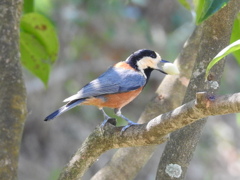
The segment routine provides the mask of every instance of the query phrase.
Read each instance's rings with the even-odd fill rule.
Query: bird
[[[131,126],[138,124],[125,117],[121,112],[121,109],[128,104],[138,96],[146,85],[148,81],[153,70],[159,71],[164,74],[175,75],[179,74],[179,70],[174,64],[162,59],[160,55],[156,52],[152,50],[146,49],[140,49],[140,50],[133,52],[125,61],[121,61],[112,66],[105,72],[98,77],[87,84],[75,94],[65,99],[66,104],[45,118],[44,120],[48,121],[53,119],[65,112],[79,105],[91,105],[96,106],[103,112],[104,120],[100,126],[104,127],[107,122],[111,119],[104,110],[105,107],[114,109],[114,113],[119,117],[127,121],[128,124],[121,129],[121,132],[123,132]],[[157,65],[159,64],[161,65],[162,69]]]

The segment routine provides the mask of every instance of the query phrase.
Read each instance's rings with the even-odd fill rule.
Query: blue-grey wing
[[[142,73],[132,70],[128,69],[111,67],[104,73],[97,78],[86,85],[76,94],[64,100],[64,102],[65,102],[88,97],[92,97],[107,94],[111,94],[125,92],[132,91],[144,86],[146,83],[146,79]]]

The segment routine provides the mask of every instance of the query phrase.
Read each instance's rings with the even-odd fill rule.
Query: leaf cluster
[[[21,61],[22,65],[36,76],[47,86],[52,64],[56,61],[59,49],[59,43],[56,31],[53,25],[49,19],[43,15],[34,11],[34,5],[33,0],[28,0],[24,2],[24,13],[21,19],[20,24],[20,30],[21,28],[20,37],[20,43]]]

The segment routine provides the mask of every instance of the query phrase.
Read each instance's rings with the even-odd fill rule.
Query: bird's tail
[[[82,102],[86,99],[79,99],[77,100],[71,101],[54,112],[52,113],[44,119],[44,121],[48,121],[53,119],[65,112],[71,109],[80,104],[82,103],[80,102]]]

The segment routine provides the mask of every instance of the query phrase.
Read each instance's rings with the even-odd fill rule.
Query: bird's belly
[[[92,105],[97,106],[100,108],[104,107],[115,108],[121,108],[128,104],[129,103],[139,95],[142,89],[143,88],[139,88],[139,89],[133,91],[121,93],[111,94],[109,94],[97,97],[92,97],[87,99],[81,104],[88,105]]]

